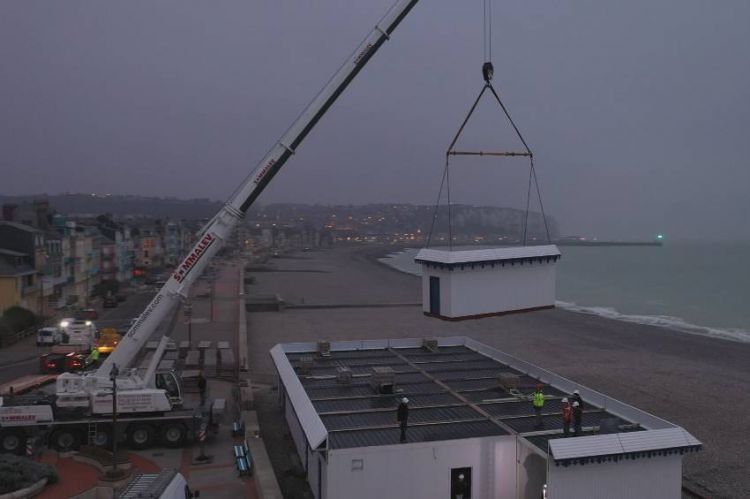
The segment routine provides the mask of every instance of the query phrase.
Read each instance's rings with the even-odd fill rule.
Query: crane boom
[[[93,375],[103,381],[108,380],[114,364],[121,368],[129,366],[159,325],[174,309],[183,297],[187,297],[189,289],[227,239],[252,204],[326,112],[416,4],[419,0],[399,0],[386,14],[291,126],[271,149],[222,208],[203,229],[197,242],[150,303],[135,324],[131,327],[118,346]]]

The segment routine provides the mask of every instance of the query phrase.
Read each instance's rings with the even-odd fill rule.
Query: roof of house
[[[12,277],[35,274],[36,270],[28,264],[16,264],[11,259],[7,258],[2,254],[0,254],[0,276],[7,277]],[[0,250],[1,251],[6,252],[9,250]]]
[[[701,444],[682,429],[661,419],[466,337],[439,338],[437,349],[425,348],[421,339],[376,340],[337,342],[330,343],[330,354],[320,355],[317,343],[298,343],[277,345],[270,352],[284,387],[310,447],[315,448],[325,444],[330,449],[398,444],[400,431],[395,412],[401,397],[409,398],[409,423],[406,435],[408,443],[518,434],[544,452],[555,449],[554,459],[571,459],[595,454],[603,444],[609,450],[618,450],[609,443],[614,435],[628,442],[652,442],[652,449],[663,449],[659,445],[674,447],[676,441],[624,436],[641,433],[662,437],[656,430],[674,429],[684,433],[682,449],[698,448]],[[582,437],[562,439],[561,399],[578,389],[585,403]],[[395,382],[392,394],[380,394],[373,384],[376,370],[392,371]],[[530,396],[537,384],[542,384],[546,400],[542,416],[542,428],[537,426]],[[350,381],[344,383],[338,374],[341,370],[351,375]],[[602,428],[614,428],[615,434],[604,434]],[[552,442],[564,442],[562,447]]]
[[[429,264],[451,267],[475,264],[500,263],[531,262],[543,259],[552,259],[557,260],[561,254],[556,245],[542,245],[538,246],[521,246],[486,248],[478,249],[464,247],[452,249],[422,248],[415,257],[416,263]]]
[[[41,232],[40,230],[34,227],[24,224],[16,222],[8,221],[0,221],[0,226],[6,226],[11,227],[28,232]]]
[[[2,248],[0,248],[0,255],[3,255],[13,257],[22,257],[29,256],[25,253],[19,252],[13,250]]]

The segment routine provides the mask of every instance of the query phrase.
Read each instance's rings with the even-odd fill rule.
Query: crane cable
[[[482,72],[485,84],[473,104],[450,145],[446,153],[446,161],[426,243],[426,247],[430,246],[444,185],[446,187],[447,199],[449,249],[452,249],[452,212],[450,196],[450,155],[468,155],[525,156],[529,158],[529,174],[525,214],[524,216],[522,244],[527,245],[528,227],[528,221],[530,209],[531,185],[533,180],[540,208],[548,243],[552,243],[548,224],[542,200],[532,152],[526,141],[510,115],[491,82],[494,75],[494,68],[492,62],[492,0],[483,0],[483,48],[484,62],[482,68]],[[491,153],[480,152],[455,151],[454,148],[466,125],[473,114],[483,94],[488,88],[498,103],[524,148],[524,152],[499,152]]]

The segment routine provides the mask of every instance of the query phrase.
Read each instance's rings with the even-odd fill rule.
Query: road
[[[36,340],[33,335],[16,344],[0,349],[0,384],[26,375],[39,373],[38,355],[48,351],[50,347],[38,347],[34,344]],[[151,289],[128,294],[127,300],[118,304],[118,307],[109,309],[99,309],[99,319],[94,321],[99,329],[106,327],[118,328],[127,326],[131,318],[138,316],[145,308],[149,301],[153,298],[155,291]]]

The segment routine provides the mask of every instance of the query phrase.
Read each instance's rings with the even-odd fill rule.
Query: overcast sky
[[[393,0],[130,1],[125,2],[4,0],[0,10],[0,194],[89,192],[226,199],[389,7]],[[535,153],[545,207],[559,220],[563,232],[610,237],[650,237],[659,231],[676,238],[749,238],[750,195],[750,4],[747,0],[493,1],[495,85]],[[434,203],[448,144],[482,85],[482,0],[422,0],[313,132],[261,197],[260,202],[354,203],[379,202]],[[523,207],[527,164],[521,160],[482,159],[452,163],[454,202]],[[515,148],[510,129],[490,101],[485,101],[465,135],[465,148]]]

